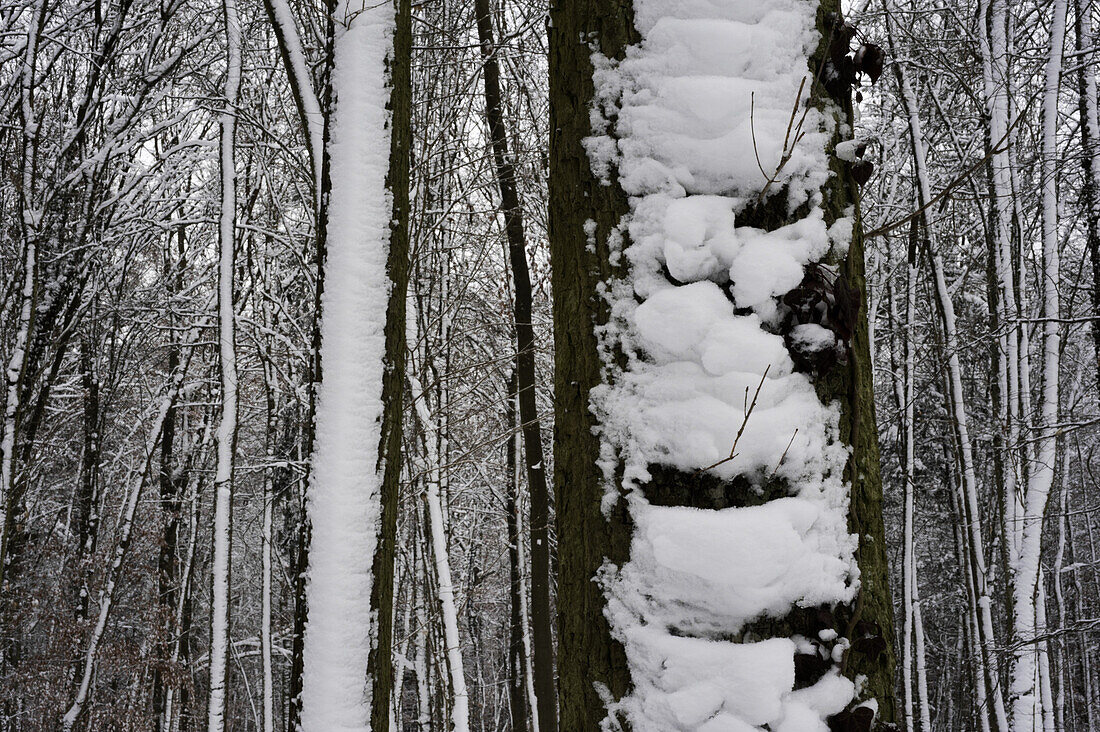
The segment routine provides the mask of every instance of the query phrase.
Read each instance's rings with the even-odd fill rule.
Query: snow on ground
[[[370,706],[367,663],[374,631],[370,609],[371,573],[380,513],[380,472],[377,467],[380,432],[385,320],[390,286],[386,268],[392,203],[384,184],[390,161],[385,58],[392,46],[394,11],[390,2],[363,6],[354,0],[337,8],[334,72],[335,114],[331,140],[331,191],[327,217],[327,251],[321,327],[321,352],[324,375],[319,387],[313,467],[308,498],[308,512],[312,526],[307,589],[310,610],[304,641],[302,729],[308,732],[369,729]]]
[[[632,206],[625,222],[630,281],[613,283],[606,292],[613,319],[601,334],[603,352],[628,354],[625,370],[606,358],[606,384],[593,392],[593,409],[600,419],[605,467],[611,485],[618,468],[628,489],[647,481],[651,464],[671,465],[686,473],[703,470],[723,479],[742,478],[757,486],[774,477],[788,481],[792,495],[759,506],[716,510],[651,506],[639,493],[627,493],[635,530],[629,562],[602,574],[613,631],[626,648],[634,690],[614,708],[639,732],[772,730],[806,732],[827,729],[824,720],[849,705],[855,687],[833,670],[810,688],[793,691],[796,641],[789,639],[746,641],[738,636],[753,619],[785,616],[792,608],[850,601],[856,589],[855,538],[847,533],[848,488],[840,479],[849,453],[837,438],[839,409],[821,403],[807,374],[796,372],[778,327],[782,296],[802,283],[805,266],[846,250],[853,228],[848,218],[826,226],[820,190],[829,177],[826,146],[833,132],[828,116],[805,106],[809,77],[808,58],[820,39],[814,26],[816,3],[805,0],[635,0],[636,24],[643,39],[618,63],[594,56],[597,103],[593,110],[594,136],[586,143],[593,169],[605,175],[615,167]],[[761,197],[784,194],[789,211],[808,204],[809,214],[773,232],[737,225],[738,214]],[[816,324],[802,324],[788,336],[803,353],[836,347],[833,332]],[[617,499],[612,487],[605,506]]]

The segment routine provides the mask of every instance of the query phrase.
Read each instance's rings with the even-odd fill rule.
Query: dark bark
[[[627,554],[630,526],[621,504],[607,519],[599,512],[606,480],[595,465],[600,453],[589,408],[589,391],[600,382],[600,365],[593,328],[607,321],[605,306],[596,289],[600,282],[625,275],[608,263],[607,238],[627,209],[625,196],[617,185],[601,185],[593,178],[581,140],[588,135],[592,88],[589,42],[596,42],[604,56],[621,59],[625,45],[635,40],[629,2],[584,0],[557,5],[551,14],[550,78],[551,128],[550,228],[555,318],[557,428],[555,446],[560,568],[559,584],[560,682],[562,728],[572,730],[597,730],[608,712],[595,689],[602,685],[613,700],[623,697],[630,687],[623,650],[612,639],[602,613],[604,600],[593,578],[605,560],[620,564]],[[851,488],[849,530],[860,537],[856,555],[861,571],[861,590],[851,607],[794,609],[784,618],[757,621],[744,631],[756,638],[799,635],[814,638],[824,622],[853,642],[841,664],[844,675],[865,677],[860,699],[876,698],[879,724],[895,722],[893,632],[882,510],[882,497],[866,315],[862,233],[857,228],[846,256],[835,263],[839,271],[836,286],[858,294],[861,305],[853,323],[848,361],[812,378],[820,399],[841,404],[840,439],[853,448],[843,476]],[[769,480],[761,497],[737,480],[727,481],[652,464],[651,479],[641,490],[652,503],[713,509],[756,504],[787,492],[779,480]],[[833,158],[833,176],[825,191],[825,219],[829,225],[859,199],[847,167]],[[739,214],[741,224],[772,230],[793,221],[782,194]],[[831,14],[840,12],[837,0],[822,0],[817,18],[823,40],[808,68],[819,69],[830,40]],[[822,106],[828,94],[819,78],[812,83],[812,102]],[[812,684],[824,669],[809,677],[796,670],[798,686]],[[850,115],[851,104],[847,90],[835,100]],[[595,235],[589,239],[583,230],[586,219],[596,222]]]
[[[527,258],[522,207],[518,195],[514,166],[510,158],[502,106],[499,63],[493,38],[492,17],[488,0],[474,0],[482,59],[486,112],[503,215],[514,288],[514,315],[517,345],[516,366],[517,396],[531,508],[530,523],[532,657],[539,726],[539,732],[556,732],[557,714],[554,685],[553,635],[551,625],[550,576],[549,503],[540,425],[537,413],[534,335],[532,321],[532,288]]]
[[[98,475],[100,456],[100,408],[99,385],[91,346],[86,338],[81,340],[81,373],[83,417],[83,445],[79,480],[74,502],[74,523],[76,538],[76,550],[75,613],[79,621],[86,621],[88,617],[90,588],[88,584],[90,569],[88,565],[95,552],[98,535],[99,513]]]
[[[173,403],[167,410],[160,447],[160,460],[158,483],[163,519],[163,532],[158,555],[158,595],[161,617],[169,630],[168,637],[158,645],[158,658],[153,671],[153,720],[161,720],[164,714],[165,696],[173,670],[169,668],[172,639],[179,630],[173,628],[178,600],[178,568],[177,551],[181,518],[180,488],[183,478],[175,473],[175,439],[177,423],[177,405]],[[172,316],[173,298],[183,288],[182,275],[184,263],[186,236],[184,227],[180,226],[176,233],[177,257],[172,257],[169,251],[165,257],[165,279],[170,340],[167,356],[167,371],[173,374],[179,366],[180,358],[179,346],[174,334],[175,320]]]
[[[512,732],[526,732],[528,715],[524,683],[526,672],[526,661],[523,643],[522,587],[520,580],[522,569],[520,562],[519,547],[518,505],[519,487],[516,472],[517,459],[515,434],[516,426],[516,407],[515,402],[516,378],[513,372],[507,383],[506,417],[509,435],[506,446],[506,468],[508,472],[508,492],[505,504],[509,561],[509,578],[510,616],[508,658],[508,678],[509,706]]]
[[[392,657],[394,568],[402,456],[402,428],[406,341],[406,295],[409,273],[408,233],[411,132],[411,59],[412,41],[410,0],[395,0],[396,22],[393,53],[389,61],[391,132],[389,167],[385,185],[392,195],[393,213],[391,219],[387,271],[392,284],[386,314],[385,337],[385,369],[382,394],[384,407],[381,438],[378,447],[378,468],[383,470],[381,490],[381,517],[372,569],[373,577],[371,607],[377,623],[376,640],[367,663],[371,673],[371,729],[389,730],[390,703],[394,679]]]
[[[1086,244],[1092,270],[1092,280],[1090,284],[1090,294],[1094,319],[1091,324],[1091,329],[1094,347],[1094,369],[1098,387],[1097,396],[1100,401],[1100,191],[1096,190],[1095,180],[1095,158],[1100,140],[1093,139],[1095,132],[1088,122],[1086,102],[1087,95],[1086,76],[1095,72],[1090,64],[1081,62],[1078,71],[1079,111],[1083,153],[1081,157],[1083,169],[1081,196],[1084,203]],[[1094,38],[1083,38],[1082,14],[1091,11],[1089,5],[1081,0],[1075,0],[1075,34],[1078,50],[1083,52],[1094,44]]]
[[[322,376],[322,365],[320,359],[320,320],[324,282],[323,269],[326,246],[326,234],[323,208],[329,198],[331,187],[328,147],[331,131],[331,87],[325,82],[319,95],[324,115],[324,153],[322,157],[321,191],[317,197],[320,205],[314,216],[315,236],[313,258],[316,285],[314,295],[309,368],[304,380],[309,385],[307,411],[302,438],[302,455],[311,460],[315,435],[316,403],[317,387]],[[308,608],[306,596],[306,578],[311,531],[305,500],[309,472],[307,464],[306,479],[302,480],[298,524],[291,552],[291,562],[293,582],[293,610],[290,669],[288,688],[288,729],[298,729],[302,708],[304,632],[308,617]],[[329,78],[334,57],[334,24],[332,15],[336,4],[331,0],[326,0],[325,79]]]
[[[555,334],[555,399],[554,482],[558,547],[559,727],[570,732],[595,732],[606,715],[601,688],[617,699],[628,693],[629,681],[624,650],[610,635],[602,592],[593,579],[605,560],[625,561],[629,542],[629,522],[621,501],[609,521],[600,511],[605,479],[597,463],[600,445],[592,430],[596,423],[589,409],[589,392],[602,381],[595,328],[609,321],[605,300],[595,296],[598,284],[614,275],[606,241],[628,209],[626,196],[618,186],[602,186],[592,173],[582,141],[592,134],[589,115],[594,92],[591,42],[608,58],[622,58],[627,45],[637,40],[631,0],[576,0],[552,4],[550,16],[550,134],[549,225]],[[595,221],[595,251],[589,250],[585,223]]]

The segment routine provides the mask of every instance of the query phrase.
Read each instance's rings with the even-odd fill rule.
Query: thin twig
[[[796,437],[799,429],[796,427],[792,436],[774,469],[769,475],[768,480],[771,480],[776,474],[782,464],[788,453],[790,448],[793,444],[793,442]]]
[[[1015,127],[1023,118],[1034,100],[1034,96],[1026,107],[1021,111],[1005,133],[989,151],[984,157],[949,183],[935,196],[925,204],[906,216],[863,235],[864,241],[885,234],[910,222],[940,201],[951,191],[970,177],[975,171],[986,163],[995,155],[1006,151],[1009,147],[1007,143],[1009,137]]]
[[[796,128],[795,121],[805,86],[807,77],[803,76],[800,85],[791,113],[783,144],[783,149],[779,163],[773,175],[769,177],[765,174],[767,180],[765,185],[758,195],[755,205],[759,206],[775,181],[777,180],[782,170],[793,155],[794,149],[805,135],[802,129],[809,107],[805,108]],[[755,146],[754,116],[750,112],[750,126]],[[795,132],[795,138],[793,144],[791,140],[792,127]]]
[[[751,403],[747,405],[742,423],[735,437],[729,456],[709,466],[697,470],[696,474],[702,473],[710,470],[732,460],[737,456],[736,449],[738,443],[744,431],[752,412],[756,406],[760,392],[770,369],[770,363],[763,373],[760,382],[757,387]],[[745,399],[747,403],[748,386],[746,387]]]

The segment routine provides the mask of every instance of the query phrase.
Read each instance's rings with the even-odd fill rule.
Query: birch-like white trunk
[[[0,589],[3,585],[9,559],[8,548],[13,512],[18,509],[13,502],[14,494],[16,430],[20,409],[19,392],[26,364],[26,353],[33,319],[37,258],[37,233],[41,215],[36,206],[34,195],[38,138],[38,122],[34,108],[35,63],[40,33],[44,22],[46,0],[37,0],[29,22],[20,78],[20,112],[22,131],[20,202],[23,246],[22,264],[23,280],[19,295],[19,313],[15,339],[5,374],[6,388],[2,434],[0,438]]]
[[[1042,242],[1043,260],[1041,270],[1043,301],[1042,391],[1036,455],[1029,463],[1027,490],[1020,528],[1018,562],[1014,568],[1012,622],[1015,645],[1010,683],[1013,729],[1018,732],[1031,731],[1041,720],[1038,705],[1039,648],[1036,638],[1037,596],[1041,595],[1039,586],[1042,527],[1055,470],[1059,408],[1060,305],[1059,298],[1060,257],[1058,237],[1056,135],[1058,123],[1058,95],[1066,28],[1067,0],[1055,0],[1044,84],[1041,164],[1043,213],[1042,220]]]
[[[932,732],[931,707],[928,689],[925,635],[920,596],[916,578],[916,567],[914,562],[913,572],[913,610],[914,639],[918,708],[922,732]]]
[[[236,200],[235,144],[236,108],[240,89],[242,65],[241,30],[235,0],[223,0],[227,50],[227,71],[224,92],[226,107],[220,115],[220,158],[221,208],[219,222],[218,297],[218,321],[221,392],[221,412],[217,435],[211,576],[211,633],[207,732],[221,732],[225,729],[228,674],[232,539],[232,511],[235,445],[237,432],[237,380],[234,299]]]
[[[409,369],[407,375],[411,388],[413,405],[423,433],[429,472],[424,498],[427,507],[429,540],[437,587],[437,591],[444,632],[444,647],[451,683],[453,732],[469,732],[469,707],[459,635],[457,608],[447,545],[440,491],[442,466],[435,433],[443,426],[433,419],[429,410],[424,389],[413,370]],[[408,343],[415,344],[419,342],[415,316],[408,319]]]

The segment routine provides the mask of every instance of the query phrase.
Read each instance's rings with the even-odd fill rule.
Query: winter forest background
[[[5,365],[0,490],[0,730],[557,730],[1100,730],[1100,145],[1097,8],[1092,0],[858,0],[842,10],[831,0],[445,0],[314,3],[288,0],[0,0],[0,358]],[[729,418],[682,396],[722,388]],[[881,474],[882,526],[869,405],[871,371]],[[574,271],[570,252],[599,269],[600,287]],[[715,358],[740,378],[713,384]],[[574,388],[587,373],[602,383],[589,394]],[[667,416],[686,403],[699,422]]]

